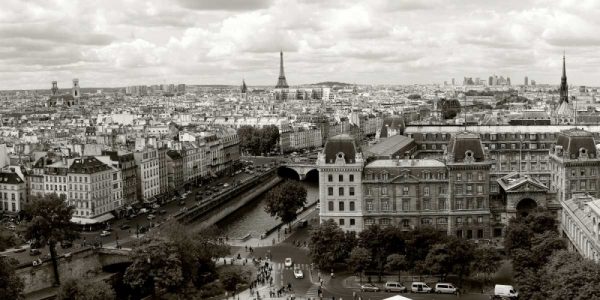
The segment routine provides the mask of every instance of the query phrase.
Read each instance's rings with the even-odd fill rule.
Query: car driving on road
[[[297,279],[302,279],[304,277],[303,272],[301,269],[296,268],[295,270],[294,268],[294,277]]]
[[[293,263],[292,259],[290,258],[286,258],[284,263],[285,267],[292,267]]]
[[[378,292],[381,290],[378,287],[372,284],[366,283],[368,284],[362,284],[360,288],[362,292]]]

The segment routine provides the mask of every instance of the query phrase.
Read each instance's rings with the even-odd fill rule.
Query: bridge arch
[[[317,169],[315,168],[307,172],[304,179],[308,181],[320,182],[319,181],[319,173]]]
[[[286,166],[282,166],[278,168],[277,172],[278,176],[295,180],[301,180],[301,176],[300,175],[297,171],[292,168]]]

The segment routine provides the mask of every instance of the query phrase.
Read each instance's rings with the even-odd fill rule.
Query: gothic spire
[[[567,103],[569,102],[568,95],[568,89],[566,71],[565,55],[563,52],[563,67],[562,72],[560,90],[559,88],[560,98],[559,105],[563,103],[563,102]]]
[[[284,88],[286,89],[290,87],[288,86],[284,72],[283,55],[282,49],[280,52],[280,72],[277,84],[275,88]]]

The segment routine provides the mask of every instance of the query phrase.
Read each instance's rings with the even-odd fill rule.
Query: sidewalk
[[[252,237],[246,240],[234,239],[230,238],[227,242],[230,246],[245,247],[260,247],[273,246],[286,240],[286,238],[290,236],[293,232],[284,233],[285,229],[280,231],[276,230],[262,239],[259,237]],[[295,221],[290,224],[292,227],[312,213],[313,213],[317,206],[311,207],[299,214]],[[313,202],[309,206],[314,204]],[[284,227],[285,225],[281,226]]]

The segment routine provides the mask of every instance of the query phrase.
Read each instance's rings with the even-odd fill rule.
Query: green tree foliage
[[[123,278],[125,283],[135,290],[149,291],[154,294],[159,293],[176,291],[181,286],[184,281],[182,270],[182,261],[176,247],[173,243],[162,240],[151,239],[142,241],[142,244],[134,248],[131,254],[132,264],[127,268]]]
[[[220,280],[223,285],[224,288],[228,291],[236,291],[238,284],[240,284],[244,283],[244,280],[239,272],[240,271],[232,270],[227,270],[220,275]]]
[[[350,249],[346,245],[351,244],[347,240],[347,236],[341,228],[332,220],[327,220],[312,230],[310,234],[309,254],[312,260],[319,268],[326,269],[330,269],[337,263],[344,262],[348,256]]]
[[[492,246],[488,245],[483,245],[474,250],[474,258],[472,268],[474,272],[483,274],[486,279],[492,274],[498,271],[501,265],[503,258],[497,249]]]
[[[369,250],[361,247],[355,247],[350,253],[347,261],[348,265],[354,273],[359,273],[359,278],[361,284],[362,282],[362,276],[363,272],[367,269],[371,261],[370,256],[371,256]]]
[[[271,216],[275,216],[280,219],[283,223],[288,224],[296,219],[298,210],[306,204],[306,199],[307,191],[300,183],[296,181],[287,180],[285,181],[269,191],[266,196],[267,202],[265,208],[265,212],[269,213]]]
[[[74,224],[70,222],[73,213],[74,207],[67,205],[64,196],[59,197],[56,192],[39,198],[33,198],[32,201],[25,206],[25,214],[31,218],[27,225],[25,233],[25,238],[29,240],[36,240],[38,244],[48,246],[53,266],[55,283],[57,285],[61,284],[60,283],[56,250],[56,244],[63,241],[72,241],[79,236]]]
[[[0,228],[0,251],[4,251],[7,249],[19,244],[18,238],[15,235],[12,231],[7,230],[3,228]]]
[[[446,244],[435,244],[430,250],[426,257],[424,262],[426,267],[432,274],[436,274],[440,276],[440,281],[444,281],[446,276],[451,272],[453,265],[452,258],[450,254]]]
[[[67,279],[60,287],[57,294],[57,300],[112,300],[117,298],[112,287],[104,281],[93,281],[73,279]]]
[[[431,227],[421,227],[423,228],[418,228],[410,232],[406,237],[406,253],[407,261],[410,267],[414,267],[416,262],[425,260],[425,259],[433,245],[445,241],[447,237],[445,234]]]
[[[21,279],[16,275],[15,270],[15,266],[19,263],[15,260],[12,260],[6,257],[0,257],[0,299],[12,300],[16,300],[23,299],[23,294],[24,284]]]
[[[377,225],[373,225],[366,228],[359,233],[359,246],[367,249],[370,253],[371,258],[372,262],[372,267],[378,270],[379,278],[381,282],[381,277],[384,270],[388,252],[386,250],[388,241],[385,238],[385,233],[384,229]]]
[[[451,258],[451,267],[452,273],[456,274],[459,278],[459,283],[462,284],[463,277],[469,275],[471,269],[471,265],[474,259],[474,245],[471,241],[451,236],[447,238],[446,246],[448,250],[449,255]]]
[[[385,266],[386,270],[390,271],[391,272],[398,272],[398,282],[401,282],[401,272],[405,269],[407,265],[406,257],[407,256],[395,253],[390,255],[389,255],[386,260],[386,264]]]
[[[581,258],[578,254],[564,250],[554,252],[549,259],[543,271],[545,275],[544,282],[551,283],[545,286],[547,299],[551,300],[568,299],[576,299],[580,300],[587,299],[600,299],[600,265],[593,261]]]
[[[278,127],[275,125],[268,125],[261,128],[257,128],[247,125],[240,127],[237,132],[240,140],[240,146],[242,150],[253,155],[260,155],[269,153],[277,147],[280,136]]]

